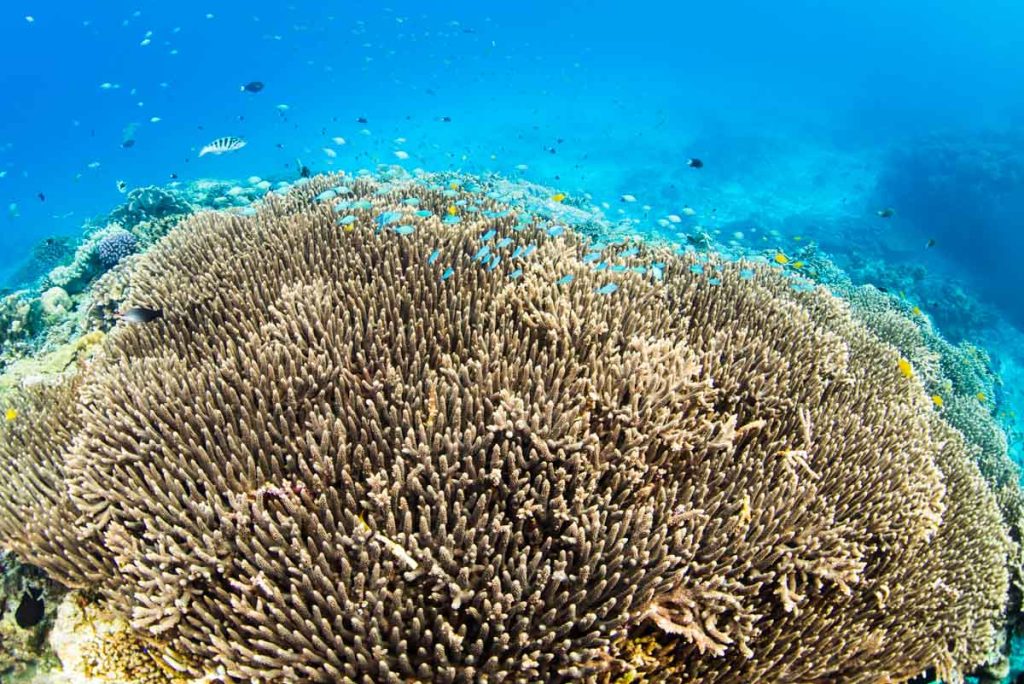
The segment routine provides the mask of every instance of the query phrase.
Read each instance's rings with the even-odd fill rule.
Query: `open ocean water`
[[[857,0],[614,2],[599,0],[460,2],[111,0],[38,2],[7,0],[0,7],[0,287],[5,295],[41,287],[40,249],[50,239],[67,246],[67,254],[135,189],[154,185],[183,190],[210,179],[247,187],[323,173],[397,166],[405,169],[499,176],[542,186],[598,209],[621,234],[792,265],[824,255],[855,285],[874,284],[953,344],[970,343],[986,354],[997,380],[976,398],[1001,426],[1014,461],[1024,462],[1024,54],[1024,4],[1002,0],[981,3]],[[203,147],[227,136],[246,143],[236,151],[198,156]],[[28,344],[9,351],[1,364],[27,353]]]

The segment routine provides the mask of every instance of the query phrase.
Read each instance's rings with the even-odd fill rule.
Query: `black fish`
[[[889,206],[878,211],[877,215],[882,218],[890,218],[895,215],[895,210]]]
[[[703,168],[704,164],[702,160],[698,158],[691,158],[686,161],[687,166],[691,168],[698,169]]]
[[[453,120],[448,116],[442,116],[438,118],[438,121],[442,122],[449,123]]]
[[[169,174],[169,178],[172,179],[177,179],[178,177],[178,175],[177,174],[172,172],[172,173]]]
[[[137,306],[127,309],[116,317],[129,323],[148,323],[158,318],[162,317],[163,313],[161,309],[153,309],[145,307]]]
[[[264,84],[260,81],[252,81],[241,87],[241,91],[253,93],[258,93],[264,89]]]
[[[41,202],[45,202],[46,201],[46,197],[44,193],[40,192],[37,195],[37,196]]]
[[[364,125],[368,123],[368,120],[364,117],[361,116],[356,119],[356,122],[360,124],[364,124]]]
[[[932,248],[936,245],[936,241],[933,239],[928,239],[927,243],[926,244],[926,248]]]
[[[24,629],[30,628],[38,624],[44,618],[45,608],[41,590],[37,590],[34,596],[33,591],[30,589],[25,591],[15,613],[15,617],[17,625]]]
[[[134,147],[135,143],[135,139],[127,139],[122,142],[122,147],[126,149]]]
[[[312,175],[310,169],[306,166],[302,164],[300,171],[300,177],[304,178],[308,178]]]

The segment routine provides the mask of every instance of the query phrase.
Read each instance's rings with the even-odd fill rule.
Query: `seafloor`
[[[160,602],[150,598],[128,599],[103,585],[114,577],[133,586],[136,598],[148,587],[156,593],[157,575],[146,576],[129,560],[133,550],[123,539],[117,540],[118,551],[109,557],[95,556],[95,567],[75,568],[74,553],[59,561],[61,536],[44,531],[46,510],[63,507],[68,496],[79,506],[79,516],[64,519],[69,526],[79,525],[84,518],[95,518],[81,533],[86,536],[118,515],[110,501],[99,502],[99,492],[82,493],[83,483],[54,471],[85,467],[78,463],[65,463],[59,435],[68,425],[49,425],[52,442],[41,449],[51,461],[34,460],[28,467],[20,460],[36,448],[30,423],[49,424],[36,414],[50,412],[45,388],[83,386],[79,410],[108,410],[120,386],[136,387],[131,364],[118,366],[120,381],[107,379],[93,387],[86,378],[98,368],[110,368],[142,347],[146,341],[124,341],[147,325],[122,316],[131,307],[144,313],[178,297],[174,292],[141,292],[139,283],[158,282],[146,255],[172,244],[186,244],[174,237],[184,226],[195,226],[195,214],[214,212],[235,214],[244,220],[256,220],[269,195],[284,197],[281,213],[306,211],[300,204],[330,205],[339,232],[360,234],[361,229],[384,236],[410,237],[427,231],[462,230],[479,219],[496,221],[497,228],[480,238],[482,244],[464,259],[483,273],[500,272],[513,281],[522,278],[533,288],[565,286],[544,291],[542,302],[557,302],[574,282],[595,284],[593,299],[611,310],[622,305],[617,294],[639,310],[650,304],[639,288],[658,287],[667,278],[680,300],[692,297],[710,310],[730,306],[748,281],[757,283],[781,301],[775,313],[790,311],[794,320],[806,320],[808,329],[840,328],[821,338],[834,346],[820,354],[844,354],[865,367],[851,376],[870,389],[850,400],[860,425],[879,426],[875,433],[849,434],[850,448],[833,450],[837,472],[855,473],[844,480],[837,474],[828,486],[820,485],[823,500],[835,495],[842,503],[819,519],[808,513],[809,525],[824,524],[820,539],[800,542],[820,546],[815,562],[804,558],[792,577],[763,599],[762,611],[748,614],[737,605],[751,595],[741,591],[729,599],[721,598],[730,592],[734,578],[737,568],[725,568],[717,581],[702,585],[703,598],[669,592],[671,600],[650,599],[631,620],[646,624],[644,635],[622,647],[623,625],[589,638],[607,646],[593,651],[592,644],[579,647],[591,657],[600,650],[607,662],[575,662],[556,653],[550,657],[562,669],[536,670],[534,679],[590,678],[596,681],[656,681],[665,678],[681,681],[731,681],[752,664],[728,665],[729,653],[738,648],[743,661],[754,662],[763,651],[764,628],[753,628],[772,601],[781,602],[780,614],[800,629],[813,630],[828,622],[800,621],[796,615],[814,616],[814,601],[806,596],[832,589],[857,594],[857,579],[905,563],[909,569],[892,577],[928,577],[919,573],[934,572],[932,594],[949,590],[947,614],[940,608],[918,612],[900,606],[914,598],[913,589],[876,580],[877,615],[842,623],[855,641],[878,643],[874,666],[860,663],[849,653],[850,663],[831,670],[823,665],[816,679],[785,662],[793,653],[779,646],[778,678],[760,681],[907,681],[921,673],[921,682],[940,674],[954,681],[969,676],[985,682],[1010,681],[1020,669],[1010,653],[1020,622],[1021,565],[1019,544],[1024,523],[1019,470],[1011,455],[1016,419],[1010,394],[987,351],[969,341],[951,342],[937,329],[915,293],[911,276],[901,289],[854,284],[867,281],[879,265],[863,261],[858,272],[845,271],[812,242],[798,243],[786,250],[770,244],[762,251],[724,243],[701,229],[698,216],[671,216],[664,221],[675,230],[662,239],[639,236],[630,222],[616,222],[584,197],[570,196],[520,180],[491,176],[415,173],[384,166],[376,171],[329,179],[269,180],[254,177],[242,182],[205,181],[133,190],[109,215],[93,220],[80,239],[49,238],[39,243],[17,277],[24,287],[4,293],[0,305],[0,404],[5,412],[5,443],[0,449],[5,477],[19,464],[22,473],[1,486],[0,496],[0,541],[16,552],[5,555],[0,636],[0,669],[5,681],[99,682],[212,681],[260,677],[259,668],[265,664],[268,681],[307,681],[300,664],[274,662],[257,646],[224,645],[222,641],[255,639],[224,628],[211,645],[197,646],[203,640],[188,631],[203,621],[180,604],[182,625],[196,619],[189,629],[152,616]],[[792,425],[780,418],[779,439],[771,444],[791,476],[827,480],[809,438],[812,433],[801,382],[817,382],[816,374],[824,373],[816,359],[809,358],[797,331],[794,338],[760,359],[705,356],[702,364],[757,366],[779,355],[785,369],[765,375],[736,376],[735,397],[762,390],[766,395],[786,397],[795,417]],[[911,560],[894,551],[880,568],[874,568],[869,549],[884,546],[900,536],[899,525],[910,529],[917,524],[909,512],[898,524],[886,521],[869,494],[842,493],[843,485],[862,476],[865,488],[885,488],[884,481],[930,512],[932,526],[912,543],[947,544],[942,560],[928,566],[929,551],[922,550]],[[395,554],[386,566],[417,572],[425,560],[401,549],[393,540],[398,533],[358,519],[369,535],[363,542],[375,547],[371,557]],[[905,445],[887,432],[904,420],[919,426],[934,420],[929,439],[937,451],[947,452],[956,443],[973,470],[963,471],[930,454],[907,433]],[[794,496],[800,491],[763,474],[763,482],[748,479],[749,491],[738,498],[731,515],[744,524],[750,522],[778,487]],[[705,411],[757,415],[757,400],[745,408],[736,406],[734,397],[710,393],[713,385],[726,382],[713,374],[709,386],[665,389],[650,379],[652,395],[708,392]],[[620,362],[640,375],[656,356],[665,375],[705,372],[692,369],[653,342],[644,360]],[[485,401],[476,409],[507,422],[509,436],[514,428],[527,430],[534,419],[527,414],[515,419],[513,406],[523,410],[523,399],[505,398],[499,411]],[[617,448],[630,452],[623,444],[643,440],[634,434],[647,419],[678,433],[686,425],[646,416],[643,401],[637,399],[635,423],[616,432]],[[68,437],[77,453],[91,449],[98,455],[118,439],[92,426]],[[297,329],[307,326],[302,311],[317,309],[320,284],[308,282],[303,291],[288,291]],[[990,546],[956,541],[957,516],[969,518],[958,506],[988,521],[988,528],[977,521],[963,523],[963,530],[988,530]],[[441,253],[440,247],[428,257],[428,265],[438,267],[441,282],[463,278],[464,263]],[[207,320],[190,320],[188,325],[204,333],[220,328],[228,337],[241,334],[229,314]],[[756,422],[752,417],[749,423],[720,427],[729,435],[717,434],[710,442],[741,446]],[[863,450],[880,449],[882,454],[909,452],[912,457],[882,465],[857,459],[859,440],[866,440]],[[378,284],[390,274],[383,262],[367,266],[366,283],[376,279],[378,291],[388,298],[388,288],[405,288],[402,280]],[[930,637],[902,634],[912,627],[900,621],[935,620],[933,640],[941,643],[932,650],[922,644]],[[572,335],[571,329],[547,322],[541,303],[535,311],[518,313],[525,320],[550,327],[548,336]],[[679,513],[680,521],[704,514],[702,531],[720,524],[708,505]],[[750,311],[750,321],[737,328],[744,335],[764,335],[760,317],[772,318],[765,312]],[[538,267],[531,271],[527,260],[539,244],[545,262],[567,270],[545,273]],[[290,492],[260,490],[260,496],[283,499],[306,496],[304,479]],[[698,549],[680,574],[710,572]],[[464,371],[460,380],[456,368],[450,381],[466,385],[486,376],[484,370]],[[848,557],[827,548],[845,534],[854,539]],[[163,552],[166,564],[174,564],[175,545],[185,543],[171,532]],[[628,324],[632,312],[625,309],[601,323],[605,328]],[[731,340],[713,341],[725,332],[710,330],[698,338],[728,350]],[[423,680],[449,677],[449,671],[421,666]],[[906,639],[903,655],[892,655],[880,643]],[[738,465],[730,471],[722,461],[722,476],[755,477]],[[966,489],[974,493],[975,508],[953,499]],[[254,577],[272,573],[270,566],[258,562],[249,568]],[[159,534],[159,525],[135,521],[146,528],[148,544]],[[827,433],[826,413],[815,413],[814,429]],[[104,417],[110,431],[117,431],[122,419],[112,412]],[[207,294],[212,301],[223,295],[198,272],[194,277],[214,289]],[[354,674],[327,658],[324,671]],[[531,244],[514,242],[517,232],[540,236]],[[667,561],[649,562],[652,577],[664,571]],[[800,297],[824,297],[830,292],[829,304],[812,304]],[[171,325],[176,313],[161,310],[161,325]],[[597,611],[579,619],[600,623],[605,613]],[[693,648],[666,646],[666,634]],[[218,354],[242,354],[227,341]],[[869,528],[855,533],[855,520],[870,520]],[[195,370],[182,361],[182,384]],[[550,435],[547,448],[553,451],[565,447]],[[298,251],[307,255],[321,248],[311,242]],[[261,591],[260,581],[251,577],[247,591]],[[320,572],[319,568],[294,566],[290,572]],[[422,353],[415,340],[405,340],[411,353]],[[482,672],[488,671],[486,661],[468,659]],[[225,306],[247,307],[247,302],[225,299]],[[134,514],[148,509],[146,503],[124,509]],[[983,559],[994,567],[970,567],[974,559]],[[642,353],[625,341],[623,355]],[[195,316],[210,312],[210,307],[196,303]],[[651,586],[651,596],[663,596],[665,586]],[[454,660],[458,648],[449,643],[446,658]],[[323,190],[304,200],[301,193],[323,186]],[[921,475],[903,482],[901,469]],[[804,435],[806,443],[786,440],[789,434]],[[880,370],[864,360],[887,359]],[[631,581],[642,588],[648,580],[640,574]],[[282,425],[295,418],[290,413],[276,417]],[[670,401],[657,410],[683,410]],[[999,369],[1014,373],[1012,363],[1004,360]],[[319,334],[311,328],[297,333],[304,338]],[[382,202],[394,202],[395,208],[381,213]],[[410,309],[402,315],[417,320],[421,314]],[[999,606],[991,603],[992,592],[1001,593]],[[381,371],[386,383],[403,383]],[[569,436],[571,428],[558,422],[557,428]],[[110,476],[112,491],[124,484]],[[251,239],[239,228],[239,244]],[[658,520],[657,506],[644,514]],[[632,512],[614,524],[626,526]],[[122,464],[111,468],[113,472],[134,467]],[[760,383],[778,383],[775,387],[757,389]],[[774,637],[780,644],[788,639],[782,632]],[[935,488],[922,495],[923,482]],[[591,427],[595,434],[605,434],[603,427]],[[429,204],[439,197],[440,211]],[[237,268],[244,271],[252,266],[239,262]],[[743,305],[753,307],[758,300],[751,299]],[[437,300],[435,306],[451,304],[446,300]],[[166,405],[178,406],[170,395]],[[677,320],[658,325],[677,326]],[[353,670],[363,674],[362,663]],[[419,223],[437,221],[425,228]],[[198,332],[192,342],[201,344]],[[640,546],[638,538],[627,543]],[[701,614],[701,600],[708,611]],[[359,633],[359,626],[345,627]],[[325,680],[346,678],[340,674]],[[205,439],[199,432],[192,439]]]

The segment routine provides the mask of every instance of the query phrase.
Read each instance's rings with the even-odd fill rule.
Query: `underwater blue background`
[[[725,246],[787,251],[796,237],[819,244],[858,281],[868,280],[915,301],[954,342],[965,337],[987,347],[1005,384],[998,399],[1006,412],[1020,411],[1024,363],[1021,241],[1024,213],[1024,4],[1002,0],[975,3],[906,1],[672,2],[275,2],[149,1],[33,2],[8,0],[0,6],[0,283],[16,288],[14,275],[39,240],[52,235],[79,235],[88,218],[103,215],[124,199],[116,182],[133,187],[202,178],[295,178],[302,163],[314,171],[370,169],[383,162],[431,170],[494,171],[607,203],[608,217],[634,221],[635,233],[675,238],[699,224]],[[197,159],[200,147],[227,134],[248,140],[244,150]],[[676,225],[663,218],[694,207],[697,217]],[[266,85],[261,93],[244,92],[239,87],[257,79]],[[700,170],[685,166],[691,156],[705,161]],[[876,214],[887,206],[896,211],[888,220]]]

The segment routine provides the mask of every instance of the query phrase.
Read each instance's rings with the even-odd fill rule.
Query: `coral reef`
[[[138,241],[133,234],[123,229],[113,229],[96,243],[96,257],[102,269],[108,270],[116,265],[125,257],[135,252]]]
[[[4,399],[19,387],[25,387],[41,384],[55,385],[60,384],[78,372],[80,368],[97,350],[104,337],[104,333],[99,330],[94,330],[44,353],[25,357],[11,363],[0,376],[0,399]]]
[[[46,325],[54,325],[67,315],[72,308],[73,304],[71,299],[67,292],[62,288],[58,287],[52,287],[44,291],[40,296],[40,304],[43,321]]]
[[[33,335],[39,332],[42,325],[42,312],[39,300],[33,297],[29,291],[23,290],[4,296],[0,301],[0,353],[7,355],[14,350],[23,347]]]
[[[1002,631],[1010,547],[996,501],[960,437],[934,410],[919,381],[901,374],[898,353],[856,322],[845,305],[822,290],[798,289],[776,270],[614,246],[594,266],[582,260],[590,247],[578,234],[469,190],[426,179],[388,184],[336,176],[306,183],[247,217],[208,213],[192,216],[132,268],[129,303],[162,309],[164,316],[148,324],[117,327],[85,371],[63,385],[30,387],[14,399],[19,418],[0,428],[0,541],[70,586],[94,588],[144,637],[176,652],[187,675],[263,681],[559,681],[645,677],[690,682],[903,681],[929,668],[952,682],[987,661]]]
[[[70,258],[74,251],[71,238],[64,236],[56,236],[43,239],[33,247],[30,256],[26,261],[10,278],[8,282],[15,287],[24,287],[34,283],[51,269]]]
[[[192,213],[195,208],[187,198],[187,194],[174,189],[157,186],[148,186],[131,190],[128,194],[125,202],[114,210],[108,218],[108,222],[130,227],[146,222],[158,221],[170,217]]]
[[[143,641],[132,631],[124,618],[93,602],[77,592],[71,592],[59,605],[53,630],[49,639],[52,648],[61,665],[59,681],[66,681],[70,684],[108,684],[113,681],[134,684],[182,684],[193,681],[182,676],[178,670],[178,664],[173,655]]]

